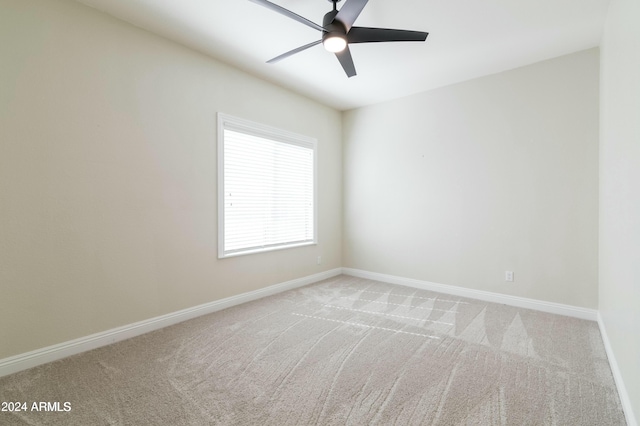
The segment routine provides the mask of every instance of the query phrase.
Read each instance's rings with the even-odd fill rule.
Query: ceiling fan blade
[[[297,21],[303,24],[315,29],[319,31],[324,31],[323,27],[320,26],[311,21],[284,8],[280,6],[270,2],[266,0],[248,0],[257,4],[265,7],[274,11]]]
[[[356,72],[352,57],[348,45],[345,49],[340,52],[336,52],[335,54],[343,68],[348,77],[356,76]]]
[[[274,58],[270,59],[267,63],[275,63],[286,58],[302,51],[319,44],[323,41],[319,40],[297,48],[287,52]]]
[[[334,19],[339,21],[345,26],[347,33],[353,25],[353,24],[364,8],[369,0],[347,0],[337,14]]]
[[[352,27],[347,36],[348,43],[390,42],[415,41],[425,41],[428,35],[426,32],[403,30],[380,28],[356,27]]]

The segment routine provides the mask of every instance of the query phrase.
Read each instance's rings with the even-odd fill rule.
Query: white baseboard
[[[342,274],[341,267],[331,270],[281,283],[257,290],[215,301],[109,330],[14,356],[0,360],[0,377],[90,350],[140,335],[194,318],[230,307],[303,286]]]
[[[485,291],[477,290],[419,280],[349,268],[342,268],[343,274],[363,278],[394,284],[453,295],[524,308],[583,319],[597,321],[598,311],[596,310],[520,297],[507,295]]]
[[[628,426],[638,426],[631,404],[630,398],[628,394],[616,359],[608,337],[604,323],[601,315],[598,313],[597,320],[610,366],[618,392],[621,403]]]

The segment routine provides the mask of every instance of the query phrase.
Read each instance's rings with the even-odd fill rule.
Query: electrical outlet
[[[321,256],[318,256],[317,259],[317,265],[320,265],[322,262]]]
[[[505,281],[512,282],[514,281],[514,272],[512,271],[505,271]]]

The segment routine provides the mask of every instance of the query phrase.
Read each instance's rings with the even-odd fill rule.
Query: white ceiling
[[[342,110],[379,102],[514,68],[599,45],[602,30],[609,0],[370,0],[354,25],[415,30],[430,32],[426,43],[376,43],[352,45],[351,50],[358,75],[348,79],[335,56],[318,45],[275,64],[265,64],[266,60],[297,47],[319,39],[319,32],[247,0],[77,0],[114,16],[210,55],[239,68]],[[275,3],[321,25],[323,15],[333,7],[328,0],[270,0]]]

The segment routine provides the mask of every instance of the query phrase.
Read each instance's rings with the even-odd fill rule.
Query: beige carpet
[[[0,412],[0,424],[68,425],[456,425],[623,425],[624,418],[596,323],[345,276],[340,276],[320,283],[221,311],[158,331],[0,379],[0,401],[49,402],[70,402],[71,412]]]

